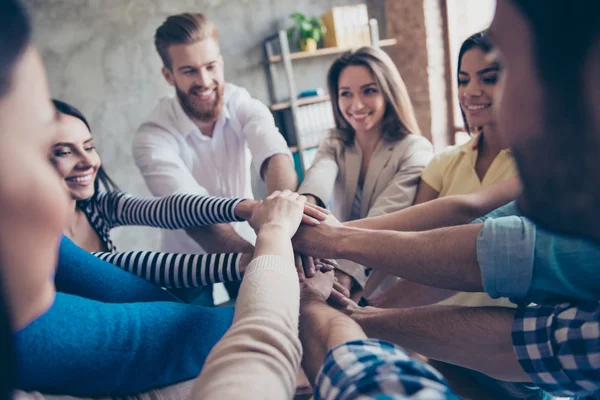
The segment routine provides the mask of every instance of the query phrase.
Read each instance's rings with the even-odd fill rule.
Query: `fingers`
[[[316,270],[315,261],[313,257],[307,256],[303,256],[304,268],[305,274],[307,278],[311,278],[315,276]]]
[[[351,296],[350,295],[350,291],[339,283],[339,282],[335,281],[333,285],[333,289],[337,291],[347,297]]]
[[[329,214],[322,209],[321,207],[315,206],[307,202],[304,206],[304,214],[308,216],[312,217],[319,221],[325,221],[327,218]]]
[[[294,253],[294,255],[295,263],[299,279],[300,282],[304,281],[306,278],[304,271],[302,260],[302,255],[298,253]]]
[[[315,265],[317,269],[319,269],[324,272],[330,271],[334,270],[339,267],[339,266],[336,260],[332,259],[315,259]]]
[[[320,224],[320,221],[312,217],[305,214],[304,214],[302,218],[302,222],[307,225],[312,226],[316,226]]]
[[[339,307],[345,307],[349,305],[351,301],[348,297],[345,296],[334,288],[331,293],[330,298],[329,296],[328,302],[332,305]]]

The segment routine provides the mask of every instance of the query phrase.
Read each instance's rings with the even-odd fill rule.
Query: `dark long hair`
[[[372,73],[381,89],[385,102],[385,110],[382,123],[382,133],[384,138],[388,140],[399,140],[410,134],[420,134],[420,132],[412,104],[405,84],[391,58],[384,51],[366,46],[358,49],[349,51],[341,55],[330,67],[327,78],[328,89],[331,100],[337,132],[348,145],[354,143],[354,129],[344,118],[339,108],[339,78],[343,70],[349,66],[364,66]]]
[[[30,43],[31,31],[30,23],[27,14],[18,1],[14,0],[1,0],[0,5],[0,51],[0,100],[8,93],[12,84],[12,77],[15,66]],[[0,277],[0,400],[12,399],[12,391],[16,384],[16,377],[17,363],[14,350],[13,333],[11,326],[10,312],[6,295],[2,282],[2,275]],[[0,267],[0,275],[2,270]]]
[[[102,165],[98,169],[94,185],[94,195],[92,199],[94,198],[100,189],[100,184],[105,191],[120,190],[116,184],[108,175]],[[91,133],[90,125],[85,117],[78,109],[71,105],[57,99],[53,99],[54,106],[60,113],[77,118],[83,122]]]
[[[467,38],[462,44],[460,48],[458,57],[457,76],[457,82],[461,81],[460,80],[459,74],[461,67],[462,63],[462,59],[465,53],[473,48],[477,48],[486,54],[493,50],[494,47],[487,37],[487,30],[485,30],[474,34]],[[460,109],[464,124],[465,128],[468,133],[471,133],[466,116],[462,108]]]

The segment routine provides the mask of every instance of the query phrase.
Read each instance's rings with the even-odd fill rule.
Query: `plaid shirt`
[[[314,399],[319,400],[334,399],[338,400],[357,399],[401,399],[458,400],[457,396],[453,394],[440,374],[429,366],[411,358],[400,348],[388,342],[369,339],[349,342],[336,346],[328,354],[317,378]]]
[[[588,302],[575,304],[543,305],[531,307],[520,307],[515,316],[512,336],[515,352],[523,369],[538,386],[550,393],[561,396],[600,394],[600,302]]]

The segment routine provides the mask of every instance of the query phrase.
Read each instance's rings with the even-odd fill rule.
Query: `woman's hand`
[[[313,204],[305,203],[304,208],[304,214],[302,218],[302,222],[308,225],[314,226],[327,219],[330,214],[328,210]],[[235,215],[241,219],[248,220],[251,218],[254,211],[261,202],[259,201],[247,199],[237,204],[234,210]],[[273,193],[279,193],[278,191]]]
[[[257,233],[262,229],[268,226],[278,228],[290,239],[296,232],[303,218],[304,207],[306,202],[305,197],[287,190],[281,192],[275,191],[264,200],[258,203],[255,208],[249,221],[249,223]]]

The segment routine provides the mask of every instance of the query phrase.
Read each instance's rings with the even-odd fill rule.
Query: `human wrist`
[[[321,293],[316,289],[306,282],[302,282],[300,285],[300,300],[301,308],[306,309],[310,309],[316,306],[323,305],[327,305],[327,301]]]
[[[358,245],[356,239],[360,238],[361,230],[357,228],[353,228],[344,226],[333,227],[334,231],[333,236],[337,239],[331,241],[333,256],[329,258],[340,259],[347,259],[348,255],[353,253]]]
[[[235,216],[244,220],[249,220],[251,217],[254,210],[256,206],[259,202],[255,200],[248,199],[244,199],[235,206],[234,211]]]
[[[277,255],[287,257],[293,262],[293,251],[289,233],[283,226],[276,224],[272,224],[264,224],[259,230],[257,236],[256,244],[254,252],[254,257],[265,255]]]

